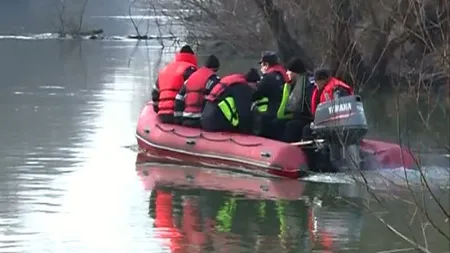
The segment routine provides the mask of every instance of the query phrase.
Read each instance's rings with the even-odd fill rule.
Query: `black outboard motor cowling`
[[[315,113],[314,125],[312,129],[318,137],[324,139],[328,146],[330,153],[330,159],[333,165],[340,170],[345,170],[359,168],[361,161],[359,144],[368,132],[368,127],[363,105],[360,96],[345,96],[319,104]]]

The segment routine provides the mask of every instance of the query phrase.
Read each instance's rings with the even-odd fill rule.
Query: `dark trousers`
[[[252,120],[250,116],[250,118],[246,117],[239,118],[239,125],[235,127],[227,120],[218,106],[213,103],[207,103],[203,111],[201,119],[201,126],[205,131],[214,132],[232,132],[246,134],[252,134]]]
[[[174,124],[174,118],[173,114],[158,114],[158,116],[159,120],[163,123],[170,124]]]
[[[182,125],[185,126],[195,128],[201,128],[201,123],[200,119],[183,118],[182,121]]]
[[[212,103],[207,102],[205,106],[202,114],[201,121],[201,126],[205,131],[214,132],[236,132],[236,128],[233,127],[230,122],[226,119],[218,106],[213,103]]]
[[[305,134],[305,129],[308,125],[309,128],[310,121],[305,119],[293,119],[289,121],[286,124],[284,135],[284,141],[287,142],[296,142],[301,141],[303,137]]]
[[[280,141],[284,141],[284,134],[286,125],[288,121],[286,120],[280,120],[275,117],[275,116],[264,114],[258,114],[258,112],[254,112],[256,113],[255,120],[257,126],[255,130],[255,134],[262,137]]]
[[[311,122],[308,122],[302,129],[302,139],[305,140],[311,140],[315,138],[315,137],[310,125]]]
[[[308,164],[309,168],[317,172],[336,172],[336,168],[332,164],[330,160],[329,148],[326,144],[322,148],[318,148],[314,145],[310,146],[306,146],[302,147],[302,148],[308,159]],[[313,132],[310,126],[310,121],[302,128],[302,140],[312,140],[315,138],[319,138]]]

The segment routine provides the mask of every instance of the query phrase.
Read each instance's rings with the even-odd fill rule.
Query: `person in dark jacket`
[[[277,140],[281,140],[284,132],[284,122],[290,117],[286,113],[286,105],[290,91],[289,79],[286,73],[286,69],[279,63],[278,56],[273,52],[263,52],[260,62],[261,70],[263,74],[260,81],[257,85],[254,95],[254,111],[259,122],[259,134],[260,136]]]
[[[245,75],[241,74],[231,74],[223,77],[206,98],[206,104],[201,117],[201,122],[203,130],[214,132],[236,132],[246,134],[252,134],[253,126],[253,119],[251,109],[253,92],[255,83],[260,80],[259,72],[255,69],[250,69]]]
[[[182,125],[192,127],[201,127],[200,120],[205,103],[204,97],[205,98],[220,80],[220,79],[216,73],[219,69],[220,65],[219,59],[214,55],[210,55],[206,60],[204,66],[200,68],[187,79],[176,97],[175,110],[175,115],[182,115],[181,121]]]
[[[152,94],[153,108],[162,122],[170,124],[179,121],[177,118],[182,115],[175,115],[175,102],[176,96],[183,84],[189,77],[193,73],[197,70],[197,58],[190,46],[186,45],[181,48],[181,50],[175,55],[175,59],[159,71],[158,77],[152,90]]]
[[[289,98],[287,108],[293,115],[293,117],[286,125],[284,136],[284,142],[296,142],[301,140],[303,128],[313,120],[310,110],[310,102],[314,85],[314,76],[308,72],[303,62],[300,58],[293,58],[286,66],[288,75],[292,84],[293,88]]]

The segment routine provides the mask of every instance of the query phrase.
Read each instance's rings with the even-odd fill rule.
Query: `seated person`
[[[311,100],[311,114],[314,118],[314,116],[317,106],[321,103],[341,97],[346,96],[353,95],[353,89],[349,85],[342,81],[332,76],[330,70],[323,68],[320,69],[317,69],[314,73],[315,86],[312,93]],[[308,124],[303,128],[302,139],[310,139],[314,138],[311,128],[311,124]]]
[[[197,57],[190,46],[186,45],[181,48],[181,50],[175,56],[174,60],[160,70],[155,84],[152,91],[153,110],[157,113],[160,120],[164,123],[172,124],[173,123],[177,123],[180,115],[176,115],[174,111],[175,109],[175,99],[185,80],[187,80],[191,74],[197,70]]]
[[[254,132],[263,137],[278,140],[283,139],[284,131],[284,124],[290,116],[286,114],[285,107],[290,91],[289,79],[286,73],[286,69],[280,64],[278,57],[274,52],[264,52],[259,63],[263,74],[260,81],[257,85],[253,100],[255,101],[255,108],[254,112],[258,122],[258,126],[257,127],[259,131]]]
[[[217,84],[206,98],[206,104],[201,117],[201,125],[204,130],[214,132],[236,132],[246,134],[252,134],[253,120],[251,109],[252,97],[254,90],[253,88],[256,82],[259,81],[260,77],[256,69],[250,69],[245,75],[241,74],[234,74],[228,75],[222,78],[218,85]]]
[[[203,67],[200,68],[187,79],[176,97],[175,108],[175,112],[178,116],[181,114],[181,124],[185,126],[201,128],[200,120],[205,103],[205,98],[220,80],[216,73],[220,66],[219,58],[211,54],[206,61]]]
[[[293,142],[300,141],[302,137],[302,131],[304,127],[312,121],[312,116],[310,110],[310,104],[309,104],[312,94],[314,83],[313,75],[307,72],[302,60],[298,58],[295,58],[287,64],[287,74],[290,79],[291,85],[293,88],[287,104],[287,110],[293,114],[292,119],[288,122],[286,124],[283,141],[288,142]]]

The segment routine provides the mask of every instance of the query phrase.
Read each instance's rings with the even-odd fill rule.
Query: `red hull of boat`
[[[307,158],[301,148],[286,143],[255,136],[232,133],[218,133],[206,132],[199,129],[161,123],[149,102],[142,111],[138,121],[136,135],[139,149],[142,154],[137,162],[155,161],[177,163],[188,165],[213,167],[246,172],[268,176],[278,176],[292,178],[302,177],[309,171],[307,162]],[[361,144],[361,149],[367,153],[373,154],[378,162],[385,168],[413,167],[414,160],[411,154],[406,150],[402,149],[399,145],[371,140],[364,140]]]

